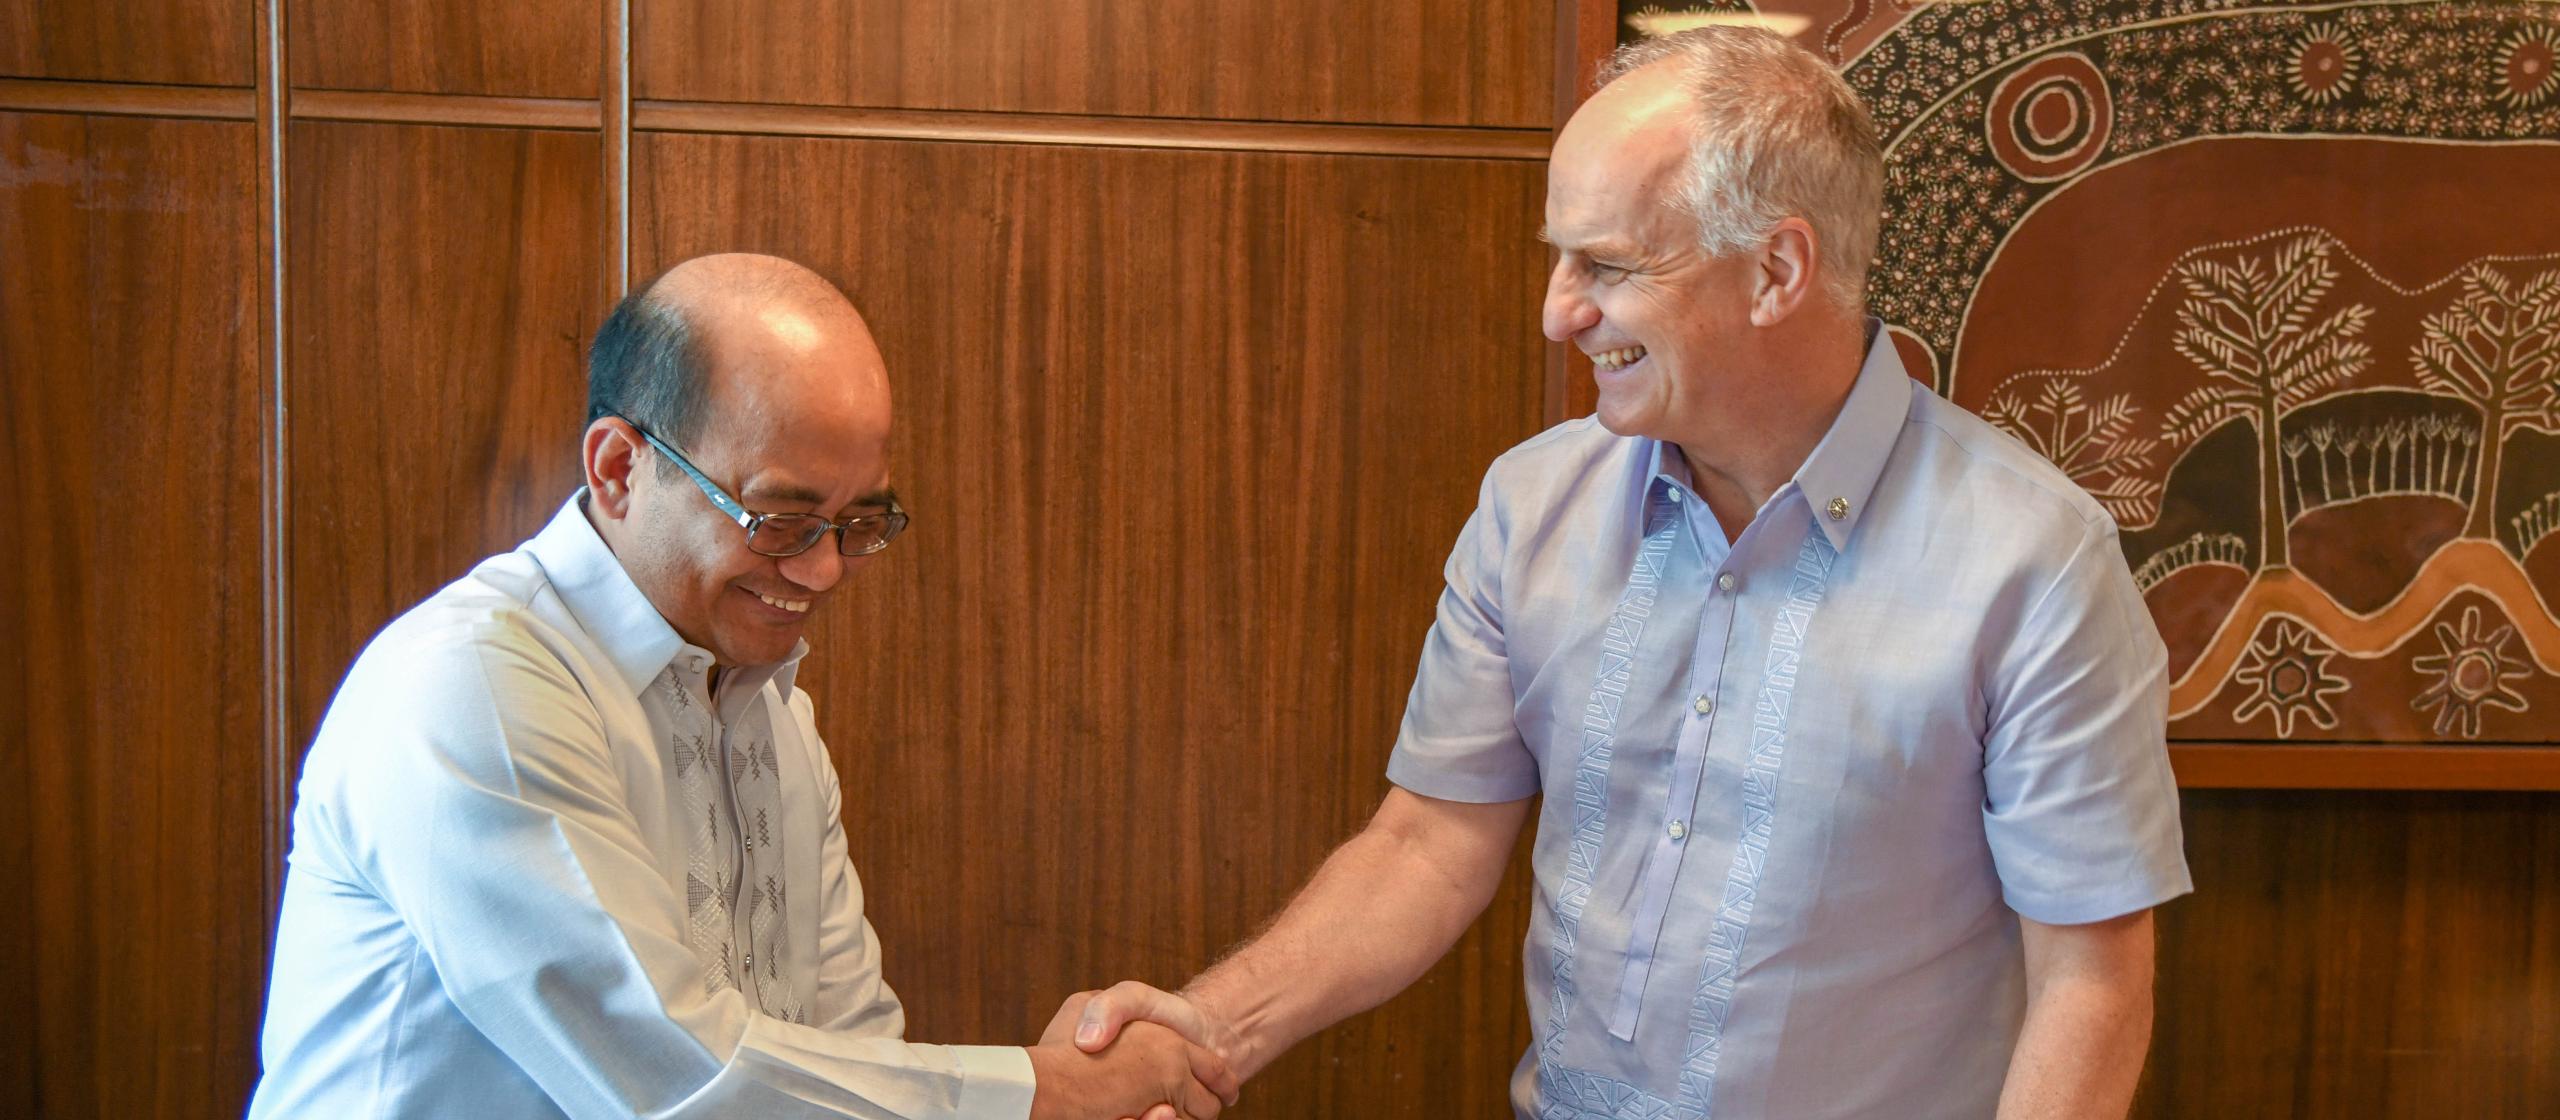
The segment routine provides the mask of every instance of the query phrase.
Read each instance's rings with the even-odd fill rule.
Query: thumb
[[[1136,1017],[1133,1009],[1124,1009],[1118,992],[1106,992],[1095,995],[1084,1003],[1075,1031],[1073,1044],[1086,1053],[1097,1053],[1106,1048],[1115,1040],[1123,1026]]]
[[[1139,981],[1123,981],[1096,995],[1084,1004],[1075,1035],[1075,1045],[1084,1052],[1095,1053],[1109,1046],[1125,1026],[1134,1021],[1149,1021],[1165,1026],[1196,1042],[1199,1031],[1197,1016],[1184,1001]]]

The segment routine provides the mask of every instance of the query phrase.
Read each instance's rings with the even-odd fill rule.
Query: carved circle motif
[[[2009,171],[2030,182],[2049,182],[2065,178],[2092,164],[2105,147],[2113,119],[2111,96],[2102,73],[2088,57],[2077,52],[2060,52],[2041,57],[2007,75],[1995,88],[1985,115],[1990,151]]]
[[[2536,106],[2548,99],[2560,84],[2560,77],[2555,77],[2555,64],[2560,64],[2560,32],[2548,27],[2535,27],[2519,31],[2510,37],[2497,67],[2494,96],[2500,101],[2522,107]]]

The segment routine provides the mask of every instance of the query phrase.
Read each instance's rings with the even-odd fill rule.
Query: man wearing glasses
[[[618,305],[590,350],[590,421],[582,441],[585,486],[533,540],[487,561],[386,628],[356,661],[322,725],[301,777],[253,1117],[337,1116],[1039,1118],[1118,1117],[1169,1104],[1189,1117],[1214,1117],[1234,1084],[1219,1059],[1163,1030],[1094,1057],[1060,1045],[1030,1048],[907,1044],[900,1001],[886,986],[839,820],[840,792],[806,695],[793,685],[812,611],[908,524],[889,484],[890,395],[882,360],[860,315],[830,283],[798,265],[768,257],[723,254],[683,263]]]

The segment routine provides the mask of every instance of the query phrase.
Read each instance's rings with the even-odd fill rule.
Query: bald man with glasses
[[[585,486],[524,546],[488,560],[385,628],[350,669],[303,766],[252,1117],[857,1117],[872,1120],[1085,1120],[1170,1108],[1206,1120],[1234,1096],[1235,1081],[1217,1056],[1162,1030],[1097,1056],[1057,1044],[1027,1048],[907,1043],[901,1001],[887,988],[840,822],[841,792],[806,694],[794,686],[809,618],[908,525],[889,480],[890,393],[884,364],[860,315],[828,281],[770,256],[722,255],[685,262],[621,302],[590,350],[590,420],[581,443]]]

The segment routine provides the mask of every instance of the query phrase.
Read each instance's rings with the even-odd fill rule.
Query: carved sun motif
[[[2306,716],[2320,729],[2334,729],[2338,719],[2326,697],[2349,688],[2346,680],[2326,674],[2326,666],[2337,651],[2324,645],[2316,633],[2289,620],[2278,619],[2273,633],[2266,641],[2252,642],[2231,679],[2254,689],[2234,710],[2234,722],[2248,723],[2261,711],[2271,713],[2278,737],[2291,737],[2295,718]]]
[[[2296,94],[2308,101],[2323,104],[2333,101],[2348,91],[2360,71],[2364,53],[2332,23],[2313,24],[2296,40],[2286,77]]]
[[[2510,36],[2500,57],[2499,68],[2493,76],[2494,98],[2515,107],[2532,107],[2549,98],[2560,85],[2560,78],[2554,75],[2555,61],[2560,61],[2560,30],[2549,26],[2530,26]]]
[[[2478,737],[2483,708],[2491,706],[2522,713],[2528,706],[2523,696],[2507,687],[2507,682],[2529,678],[2533,667],[2506,654],[2505,647],[2514,635],[2513,625],[2500,626],[2494,632],[2483,633],[2479,607],[2466,607],[2459,627],[2440,621],[2433,627],[2443,653],[2413,658],[2412,668],[2421,674],[2434,675],[2438,680],[2411,701],[2413,710],[2436,709],[2434,732],[2441,737],[2458,725],[2464,738]]]

